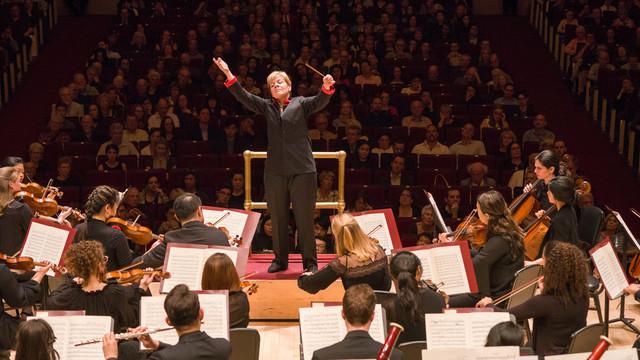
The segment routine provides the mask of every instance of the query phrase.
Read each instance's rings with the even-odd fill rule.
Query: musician
[[[576,212],[573,206],[575,195],[574,183],[567,176],[558,176],[550,181],[548,185],[548,200],[556,208],[556,213],[551,219],[550,226],[541,245],[541,249],[548,241],[555,240],[567,242],[577,245],[579,240],[577,229],[578,229]]]
[[[178,343],[172,346],[152,339],[150,335],[140,336],[140,340],[145,347],[153,351],[147,359],[151,360],[174,359],[190,360],[201,359],[208,359],[213,360],[229,358],[231,351],[231,345],[226,339],[218,338],[212,338],[201,330],[201,322],[204,317],[204,312],[201,308],[197,294],[189,290],[186,285],[180,284],[173,288],[166,297],[164,303],[164,308],[167,315],[166,321],[168,325],[174,326],[179,338]],[[118,356],[118,348],[114,333],[103,335],[103,351],[106,360],[116,360]],[[143,333],[149,330],[145,327],[139,327],[132,330],[133,333]]]
[[[335,359],[351,359],[366,358],[371,359],[376,357],[383,345],[370,337],[369,330],[374,317],[375,301],[375,295],[372,288],[365,284],[358,284],[347,289],[343,297],[343,306],[342,315],[348,332],[343,340],[335,344],[314,351],[312,360]],[[402,359],[404,354],[399,350],[395,348],[391,354],[391,359]]]
[[[21,184],[23,181],[25,172],[24,163],[23,159],[21,157],[13,156],[8,156],[3,159],[1,166],[4,167],[13,167],[18,171],[19,181]]]
[[[99,241],[86,240],[72,245],[65,255],[65,266],[71,275],[81,279],[66,282],[53,292],[45,301],[44,308],[48,310],[84,310],[87,315],[94,315],[111,316],[114,321],[114,329],[118,332],[124,331],[129,327],[137,326],[139,321],[137,311],[139,305],[140,297],[150,295],[148,287],[153,279],[151,275],[146,275],[140,280],[139,285],[126,286],[115,283],[109,283],[105,281],[107,258],[104,254],[103,247]]]
[[[522,346],[524,342],[524,331],[521,326],[511,321],[506,321],[494,325],[489,331],[485,345],[486,347],[497,346]]]
[[[536,216],[540,217],[546,209],[549,209],[552,205],[549,201],[547,194],[547,186],[552,179],[559,175],[560,169],[560,164],[559,160],[551,150],[544,150],[535,157],[534,164],[534,169],[537,179],[544,181],[534,189],[533,183],[524,187],[524,191],[527,192],[532,190],[536,191],[534,195],[539,202],[542,209],[536,212]]]
[[[18,171],[15,167],[5,166],[0,169],[0,252],[10,256],[14,255],[20,251],[28,230],[34,213],[29,206],[22,202],[14,199],[14,194],[20,190],[20,176]]]
[[[304,268],[313,272],[317,271],[317,264],[313,228],[313,214],[315,206],[316,170],[311,148],[311,143],[308,137],[307,119],[313,114],[321,110],[327,105],[334,90],[333,86],[335,82],[330,74],[323,77],[322,91],[314,97],[291,97],[291,81],[286,73],[278,71],[273,72],[266,78],[271,91],[272,99],[268,100],[254,95],[244,90],[223,60],[217,57],[214,62],[227,78],[225,85],[238,101],[252,111],[265,116],[269,141],[268,152],[264,173],[264,182],[267,202],[274,229],[274,247],[275,259],[267,271],[274,272],[286,270],[288,266],[288,255],[289,247],[288,236],[289,206],[291,202],[302,251]]]
[[[202,290],[229,290],[229,312],[230,318],[229,320],[230,328],[246,328],[250,322],[249,314],[250,308],[247,294],[242,290],[239,277],[236,269],[232,261],[226,254],[216,253],[208,258],[205,264],[203,272],[201,286]]]
[[[523,241],[524,235],[522,231],[512,218],[502,195],[496,191],[488,191],[478,197],[476,207],[480,222],[486,226],[487,242],[472,258],[479,290],[477,294],[462,294],[451,296],[449,303],[451,307],[470,307],[483,297],[489,296],[498,297],[511,289],[515,273],[524,266],[524,248]],[[446,234],[440,234],[440,241],[446,241]]]
[[[122,199],[122,194],[115,189],[108,186],[98,186],[90,194],[85,204],[86,221],[76,226],[76,234],[74,238],[74,243],[84,240],[95,240],[101,243],[104,250],[104,255],[108,256],[106,271],[111,271],[129,265],[132,260],[132,255],[125,236],[122,232],[106,224],[107,220],[115,216],[119,205]]]
[[[398,253],[390,261],[390,271],[397,296],[385,299],[382,303],[386,313],[387,321],[398,323],[403,326],[404,330],[399,336],[398,343],[402,343],[410,341],[426,341],[424,313],[441,313],[446,304],[443,297],[424,284],[421,280],[423,270],[419,259],[414,253],[403,251]]]
[[[60,356],[53,346],[56,340],[56,337],[52,328],[44,319],[31,319],[31,320],[21,323],[18,328],[16,336],[16,347],[15,360],[59,360]]]
[[[25,282],[18,283],[15,276],[6,265],[0,263],[0,303],[4,302],[9,306],[15,308],[21,308],[34,305],[40,298],[41,287],[40,284],[46,273],[50,268],[50,266],[42,267],[31,277],[31,279]],[[3,311],[0,314],[0,359],[9,359],[9,350],[15,343],[15,337],[18,320]]]
[[[390,289],[391,281],[385,252],[376,242],[365,234],[353,216],[347,213],[343,213],[333,217],[331,227],[332,232],[336,238],[336,252],[338,257],[316,273],[305,272],[298,279],[298,286],[305,291],[314,294],[330,286],[336,279],[340,278],[345,289],[357,284],[366,283],[374,289],[387,291]]]
[[[533,297],[522,304],[508,310],[515,316],[517,321],[522,321],[533,318],[533,328],[531,345],[537,355],[550,355],[566,353],[568,347],[571,341],[571,334],[585,326],[589,303],[587,284],[587,263],[581,251],[574,245],[564,242],[551,241],[543,249],[544,268],[542,280],[538,283],[542,293]],[[486,296],[475,306],[482,307],[490,305],[493,300]]]
[[[204,224],[204,217],[201,208],[202,204],[198,196],[190,193],[184,193],[174,200],[173,207],[176,217],[181,224],[181,229],[170,231],[166,233],[162,242],[140,257],[136,258],[134,262],[143,261],[142,268],[149,267],[155,268],[163,265],[167,246],[170,243],[229,246],[228,236],[219,229]]]

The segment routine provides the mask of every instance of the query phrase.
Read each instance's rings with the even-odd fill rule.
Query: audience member
[[[395,155],[392,160],[390,166],[390,171],[377,179],[377,183],[386,187],[393,186],[408,186],[413,185],[413,180],[411,176],[405,171],[405,165],[406,161],[405,157],[399,155]]]
[[[125,141],[123,137],[124,133],[124,129],[122,124],[118,122],[115,122],[110,125],[110,139],[102,144],[98,150],[98,155],[106,155],[106,150],[109,145],[113,145],[117,146],[118,152],[119,155],[124,156],[133,155],[137,156],[139,155],[138,151],[134,145],[129,141]]]
[[[555,135],[551,130],[546,129],[547,123],[545,116],[541,114],[539,114],[534,117],[533,124],[533,128],[525,132],[523,136],[523,142],[535,142],[542,143],[547,142],[552,144],[555,139]]]
[[[461,180],[460,185],[466,187],[466,186],[473,187],[475,186],[480,187],[488,187],[495,186],[496,184],[495,180],[491,178],[487,177],[488,171],[488,166],[480,162],[475,162],[467,165],[467,173],[469,174],[469,178]]]
[[[432,125],[427,125],[425,135],[425,140],[421,143],[414,146],[411,152],[412,154],[425,155],[445,155],[450,154],[449,148],[438,141],[439,133],[436,126]]]
[[[473,139],[475,130],[475,127],[470,123],[466,123],[461,130],[461,140],[455,143],[449,147],[450,153],[457,155],[486,155],[485,145],[482,141]]]

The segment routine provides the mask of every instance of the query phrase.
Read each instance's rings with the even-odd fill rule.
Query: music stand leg
[[[610,300],[609,300],[608,296],[605,296],[605,336],[608,336],[609,332],[609,325],[617,322],[621,322],[632,331],[640,336],[640,329],[633,324],[632,324],[636,319],[626,317],[624,312],[625,306],[625,298],[623,295],[620,299],[620,309],[619,316],[613,319],[609,319],[609,304]]]

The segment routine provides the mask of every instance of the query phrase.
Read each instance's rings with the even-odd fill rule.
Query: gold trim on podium
[[[340,213],[344,212],[345,208],[344,193],[345,167],[346,154],[345,150],[335,152],[313,152],[314,159],[338,159],[338,202],[316,202],[316,209],[336,209]],[[243,154],[244,158],[245,176],[245,199],[244,206],[245,210],[258,209],[267,209],[267,202],[254,202],[251,198],[252,180],[251,159],[267,159],[267,152],[261,151],[255,151],[245,150]]]

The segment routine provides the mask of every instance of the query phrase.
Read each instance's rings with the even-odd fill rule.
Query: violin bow
[[[630,210],[636,217],[640,218],[640,212],[639,212],[635,209],[634,208],[630,208]]]
[[[133,268],[143,264],[143,262],[142,260],[135,263],[133,263],[120,269],[114,271],[125,271]]]
[[[259,271],[254,271],[250,273],[248,273],[240,277],[240,280],[243,280],[253,276],[259,274]]]
[[[471,212],[464,221],[463,224],[462,229],[461,227],[460,231],[456,231],[455,235],[452,241],[453,242],[455,242],[466,228],[469,226],[474,215],[476,214],[477,210],[478,209],[473,209]]]

